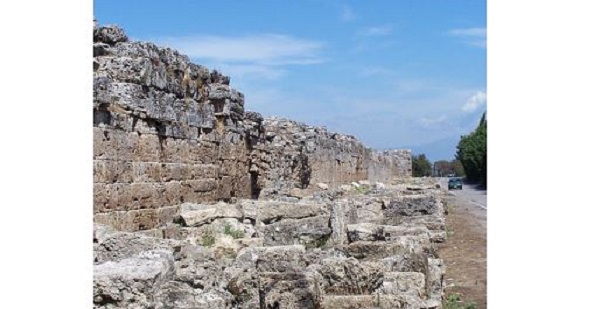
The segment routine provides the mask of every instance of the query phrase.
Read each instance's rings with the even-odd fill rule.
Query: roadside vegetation
[[[444,307],[443,309],[476,309],[477,305],[476,304],[472,302],[468,303],[461,301],[460,296],[459,294],[455,293],[448,295],[445,300]]]
[[[416,156],[412,156],[412,176],[415,177],[431,176],[432,174],[432,164],[427,158],[425,154],[420,154]]]
[[[455,175],[455,177],[461,177],[465,176],[465,172],[463,166],[459,160],[445,161],[447,160],[442,160],[434,162],[434,176],[441,177],[446,177],[449,175]]]
[[[487,182],[487,128],[486,113],[483,113],[478,126],[474,131],[467,135],[462,135],[457,147],[456,159],[460,161],[462,165],[468,180],[479,183],[486,186]]]

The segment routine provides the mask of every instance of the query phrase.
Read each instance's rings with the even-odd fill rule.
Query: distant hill
[[[403,146],[397,148],[411,148],[413,155],[422,153],[426,154],[428,160],[433,163],[433,162],[441,160],[447,160],[449,161],[455,159],[456,147],[459,141],[460,137],[450,137],[419,145]]]

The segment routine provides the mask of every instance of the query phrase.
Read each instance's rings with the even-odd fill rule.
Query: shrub
[[[214,245],[216,240],[213,231],[209,230],[206,230],[204,234],[201,236],[201,240],[200,244],[205,247],[210,247]]]
[[[246,234],[242,231],[231,228],[233,227],[229,224],[226,224],[224,227],[224,231],[223,233],[230,236],[234,239],[243,238],[245,235]]]
[[[473,302],[469,303],[465,303],[460,299],[460,295],[456,293],[455,293],[448,295],[448,296],[445,301],[444,305],[444,309],[476,309],[477,305]]]

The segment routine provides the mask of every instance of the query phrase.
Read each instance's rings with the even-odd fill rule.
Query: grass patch
[[[329,238],[319,238],[319,239],[309,242],[305,244],[305,248],[308,249],[322,248],[326,246],[328,239]]]
[[[214,245],[216,240],[215,237],[215,233],[211,230],[207,229],[201,237],[200,242],[201,245],[205,247],[210,247]]]
[[[446,297],[443,309],[476,309],[477,306],[475,302],[466,303],[462,301],[461,302],[460,295],[456,293],[452,293]]]
[[[231,228],[233,227],[229,224],[225,224],[223,233],[230,236],[234,239],[243,238],[245,237],[245,233],[242,231]]]
[[[361,186],[357,187],[355,187],[355,190],[359,193],[364,195],[368,193],[370,190],[369,188]]]

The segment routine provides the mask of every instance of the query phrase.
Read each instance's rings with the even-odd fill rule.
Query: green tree
[[[454,174],[459,177],[464,176],[466,175],[462,164],[461,161],[457,160],[456,160],[451,161],[451,162]]]
[[[412,156],[412,173],[413,177],[431,176],[432,172],[432,164],[427,158],[425,154],[420,154],[417,156]]]
[[[433,165],[434,167],[434,174],[433,176],[439,177],[446,176],[449,174],[453,173],[451,162],[444,160],[438,160],[440,161],[435,161]]]
[[[481,118],[479,125],[474,131],[467,135],[462,136],[457,146],[456,159],[460,161],[462,165],[466,175],[469,180],[479,182],[484,185],[486,185],[487,179],[487,128],[486,113],[484,113]]]

